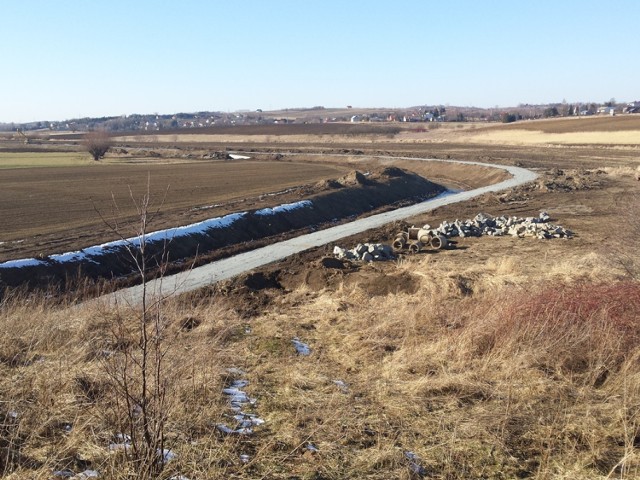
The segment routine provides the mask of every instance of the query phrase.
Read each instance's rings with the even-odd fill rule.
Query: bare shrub
[[[146,237],[149,223],[158,210],[151,212],[150,180],[148,180],[146,193],[137,201],[131,192],[131,199],[136,207],[138,222],[136,241],[126,240],[115,223],[111,228],[125,241],[127,251],[141,280],[142,292],[139,306],[133,306],[125,313],[118,309],[112,319],[111,330],[114,344],[120,345],[120,349],[105,360],[105,369],[111,381],[115,395],[114,410],[114,419],[124,454],[133,466],[136,478],[143,479],[157,478],[165,467],[165,431],[170,409],[169,392],[172,380],[166,364],[170,343],[168,329],[170,323],[165,314],[163,297],[150,294],[147,289],[149,272]],[[159,264],[162,276],[168,253],[165,245]]]
[[[537,362],[544,362],[553,369],[564,374],[596,373],[604,368],[611,370],[618,369],[627,357],[627,353],[640,347],[640,331],[637,327],[637,319],[640,315],[640,285],[635,282],[620,282],[611,284],[597,284],[585,283],[573,285],[551,284],[524,298],[519,294],[515,300],[503,304],[500,310],[483,314],[483,320],[474,322],[464,334],[469,342],[467,351],[482,355],[493,354],[508,356],[525,348],[531,348],[536,354]]]

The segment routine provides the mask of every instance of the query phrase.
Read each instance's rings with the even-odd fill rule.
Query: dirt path
[[[359,219],[349,223],[304,235],[205,265],[185,272],[148,282],[146,286],[147,294],[159,298],[189,292],[282,259],[305,250],[316,247],[384,225],[391,222],[408,218],[428,212],[438,207],[468,200],[486,193],[502,191],[532,181],[537,177],[536,173],[520,167],[455,160],[439,160],[410,157],[395,157],[383,156],[376,159],[394,159],[418,161],[444,162],[459,165],[472,165],[490,167],[507,171],[513,177],[498,183],[436,198],[417,204],[365,218]],[[143,293],[143,286],[134,286],[102,297],[98,300],[111,304],[124,303],[134,305],[140,303]]]

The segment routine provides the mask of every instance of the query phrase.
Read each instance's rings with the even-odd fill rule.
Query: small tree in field
[[[95,161],[97,161],[104,157],[111,146],[111,139],[108,133],[103,130],[94,130],[96,131],[91,131],[84,135],[82,143],[84,147],[92,156]]]

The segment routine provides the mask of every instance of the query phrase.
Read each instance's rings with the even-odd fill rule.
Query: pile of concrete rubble
[[[573,232],[561,226],[555,225],[549,222],[550,218],[547,212],[541,212],[538,217],[531,217],[521,218],[513,216],[502,216],[494,217],[488,214],[480,213],[471,220],[449,222],[445,221],[435,228],[425,224],[420,231],[433,237],[443,236],[447,238],[456,237],[479,237],[484,235],[493,236],[533,237],[538,239],[569,238],[573,237]],[[389,260],[396,259],[393,248],[389,245],[383,244],[363,243],[350,250],[335,246],[333,252],[334,257],[343,260],[360,260],[366,262]]]
[[[444,221],[436,228],[432,229],[429,225],[425,225],[423,229],[430,230],[435,234],[440,234],[448,237],[463,237],[488,235],[493,236],[499,236],[510,235],[516,237],[536,237],[540,239],[563,238],[569,238],[574,235],[571,231],[560,226],[549,223],[550,218],[547,212],[541,212],[538,217],[531,217],[521,218],[513,216],[502,216],[494,217],[488,214],[480,213],[472,220],[448,222]]]
[[[359,244],[354,248],[350,250],[335,246],[333,252],[334,256],[339,259],[354,260],[361,260],[366,262],[388,260],[394,259],[395,257],[393,250],[390,245],[365,243],[363,244]]]

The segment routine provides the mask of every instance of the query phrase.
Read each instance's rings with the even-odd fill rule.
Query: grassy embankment
[[[179,456],[167,465],[167,472],[201,478],[410,478],[412,467],[403,452],[414,451],[429,478],[637,478],[640,472],[636,448],[640,442],[640,327],[640,284],[611,276],[612,266],[606,258],[593,256],[556,265],[542,278],[531,280],[513,256],[465,268],[459,275],[443,270],[428,255],[420,263],[399,264],[393,274],[399,283],[416,282],[416,292],[372,297],[363,286],[343,286],[333,291],[314,292],[303,286],[285,295],[253,319],[244,318],[223,298],[202,293],[187,300],[166,302],[162,316],[167,343],[167,446]],[[89,466],[106,478],[124,478],[133,466],[123,462],[123,452],[109,452],[108,445],[120,425],[115,382],[107,373],[127,348],[139,341],[134,330],[139,314],[127,308],[105,309],[94,306],[71,307],[47,305],[45,299],[7,298],[0,308],[0,327],[5,333],[0,344],[1,411],[0,468],[9,478],[48,478],[53,469],[70,468],[77,472]],[[229,423],[230,410],[221,390],[230,383],[229,367],[242,368],[249,383],[246,391],[259,400],[252,410],[268,422],[249,437],[223,436],[214,427],[219,422]],[[295,335],[311,345],[312,355],[298,357],[290,341]],[[239,454],[251,455],[248,464],[240,461]],[[319,448],[316,454],[306,448],[309,442]],[[345,381],[346,389],[335,384],[333,380]]]

